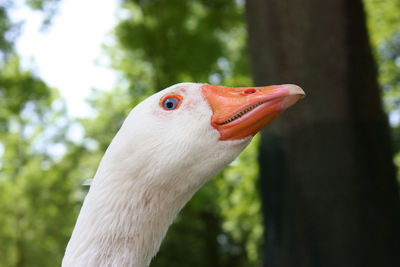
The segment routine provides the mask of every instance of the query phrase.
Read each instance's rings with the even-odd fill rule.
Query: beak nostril
[[[245,90],[244,89],[243,94],[248,95],[246,94],[251,94],[256,93],[256,89],[252,88],[250,88]]]

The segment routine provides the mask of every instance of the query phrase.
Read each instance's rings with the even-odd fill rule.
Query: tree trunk
[[[264,266],[329,267],[360,266],[400,266],[400,204],[394,168],[387,119],[382,110],[374,63],[365,26],[365,16],[361,0],[247,0],[246,4],[252,72],[256,85],[295,83],[303,87],[307,96],[263,131],[259,157],[261,186],[265,224],[265,243]]]

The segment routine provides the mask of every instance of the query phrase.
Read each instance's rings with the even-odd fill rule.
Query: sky
[[[42,13],[33,11],[23,5],[21,0],[15,1],[16,7],[10,14],[13,21],[24,21],[21,33],[16,44],[17,53],[21,56],[23,66],[30,69],[34,68],[36,73],[50,86],[58,89],[67,103],[69,115],[76,117],[90,116],[92,112],[89,106],[85,103],[85,99],[89,96],[92,88],[107,90],[111,89],[115,83],[115,73],[107,67],[107,57],[102,51],[102,44],[112,41],[109,33],[116,23],[116,12],[118,1],[114,0],[62,0],[57,15],[53,18],[52,25],[45,31],[41,31]]]

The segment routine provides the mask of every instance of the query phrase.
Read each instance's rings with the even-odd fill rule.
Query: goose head
[[[101,161],[83,205],[63,260],[63,266],[148,266],[151,259],[156,253],[165,234],[174,217],[200,187],[234,159],[249,143],[255,134],[305,94],[300,87],[293,85],[236,88],[194,83],[180,83],[167,88],[147,98],[133,109],[112,141]]]
[[[178,182],[188,187],[192,184],[195,188],[209,179],[234,159],[248,144],[255,134],[304,95],[303,89],[295,85],[287,85],[260,87],[242,87],[238,88],[192,83],[180,83],[167,88],[151,96],[136,106],[128,116],[108,150],[106,156],[118,168],[125,164],[125,171],[138,164],[148,164],[153,166],[153,175],[146,182],[150,184],[165,184]],[[167,177],[171,177],[172,181],[168,181]],[[185,180],[178,181],[178,177]],[[111,158],[108,154],[114,154]]]

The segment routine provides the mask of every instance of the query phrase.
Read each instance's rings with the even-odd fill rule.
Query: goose
[[[260,87],[232,87],[195,83],[180,83],[167,88],[149,97],[135,107],[129,114],[104,154],[85,198],[62,262],[63,267],[125,266],[146,267],[157,252],[169,226],[178,213],[200,187],[214,176],[225,166],[234,160],[249,143],[254,135],[285,110],[306,94],[299,86],[289,84]]]

